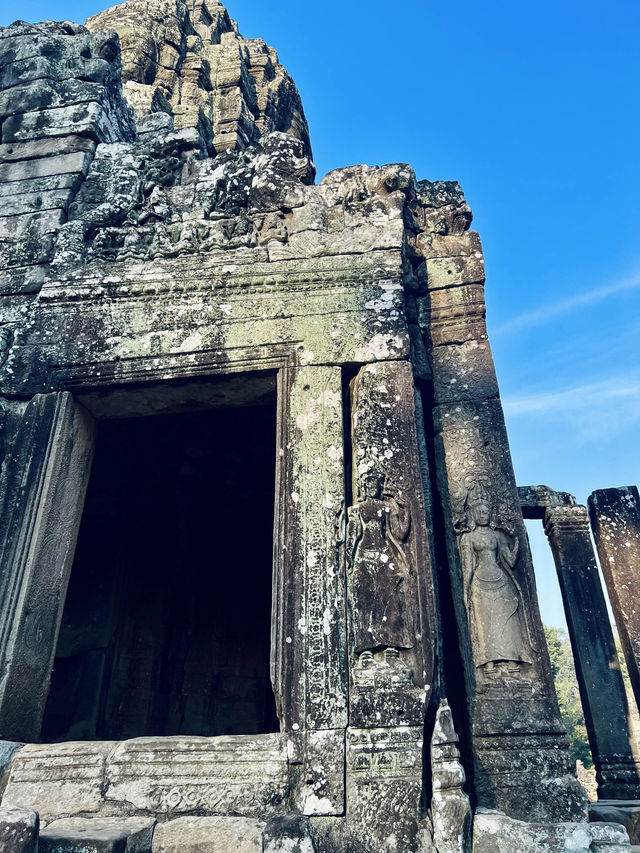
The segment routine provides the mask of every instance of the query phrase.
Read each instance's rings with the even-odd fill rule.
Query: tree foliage
[[[576,760],[581,760],[587,768],[591,768],[593,764],[586,731],[584,716],[582,709],[570,642],[566,632],[556,628],[549,628],[545,626],[544,630],[549,651],[553,676],[563,722],[567,730],[571,752]]]

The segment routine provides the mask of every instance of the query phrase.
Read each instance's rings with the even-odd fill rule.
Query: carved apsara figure
[[[460,544],[464,581],[464,596],[475,646],[474,658],[477,666],[490,673],[498,663],[505,663],[509,671],[518,673],[521,663],[532,663],[533,648],[523,607],[522,591],[514,572],[519,556],[519,542],[510,532],[496,524],[492,518],[492,503],[488,491],[479,484],[468,492],[466,502],[466,526],[460,538]]]
[[[366,652],[370,658],[371,653],[385,649],[395,650],[412,648],[415,641],[411,621],[411,609],[408,601],[411,570],[405,554],[404,544],[408,539],[411,522],[410,510],[394,492],[385,479],[384,474],[372,465],[360,474],[358,480],[358,502],[350,508],[347,532],[347,541],[351,568],[350,583],[352,594],[355,650],[358,655]]]

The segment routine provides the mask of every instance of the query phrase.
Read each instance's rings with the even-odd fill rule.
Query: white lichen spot
[[[328,389],[319,394],[318,401],[321,405],[338,410],[341,405],[341,397],[339,393]]]
[[[294,504],[298,504],[300,497],[300,495],[296,492],[295,491],[291,493],[291,498]]]
[[[314,568],[318,563],[318,557],[317,553],[313,550],[309,550],[306,560],[306,564],[308,568]]]
[[[304,811],[304,815],[328,815],[332,813],[333,809],[331,801],[327,797],[321,798],[314,794],[310,794],[305,798]]]
[[[325,608],[323,615],[323,632],[327,637],[331,632],[331,612],[329,608]]]
[[[190,352],[201,347],[203,343],[201,333],[197,331],[188,336],[178,347],[172,347],[170,351],[173,352]]]
[[[343,455],[343,451],[341,447],[337,447],[334,445],[330,445],[326,451],[327,456],[333,461],[338,462],[342,460]]]
[[[375,360],[383,360],[395,356],[406,347],[406,340],[404,336],[379,333],[371,338],[366,345],[355,348],[354,360],[363,362]]]

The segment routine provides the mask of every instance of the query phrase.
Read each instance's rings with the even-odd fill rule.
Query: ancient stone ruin
[[[131,0],[78,24],[17,22],[0,31],[0,679],[1,851],[114,851],[210,853],[494,853],[627,850],[640,788],[615,653],[583,506],[542,486],[517,490],[485,324],[483,257],[462,191],[456,182],[418,180],[408,165],[340,168],[315,185],[308,130],[299,94],[272,47],[244,37],[217,0]],[[560,573],[600,788],[611,809],[592,823],[559,715],[522,514],[544,520]],[[628,653],[640,658],[640,621],[621,595]],[[610,571],[612,587],[633,570],[620,559]],[[614,504],[616,495],[594,499],[593,513]]]

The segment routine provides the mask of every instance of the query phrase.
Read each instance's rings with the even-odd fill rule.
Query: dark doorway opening
[[[138,736],[248,734],[280,730],[269,675],[276,420],[274,404],[106,421],[99,425],[96,452],[65,606],[42,733],[42,741],[125,739]]]

